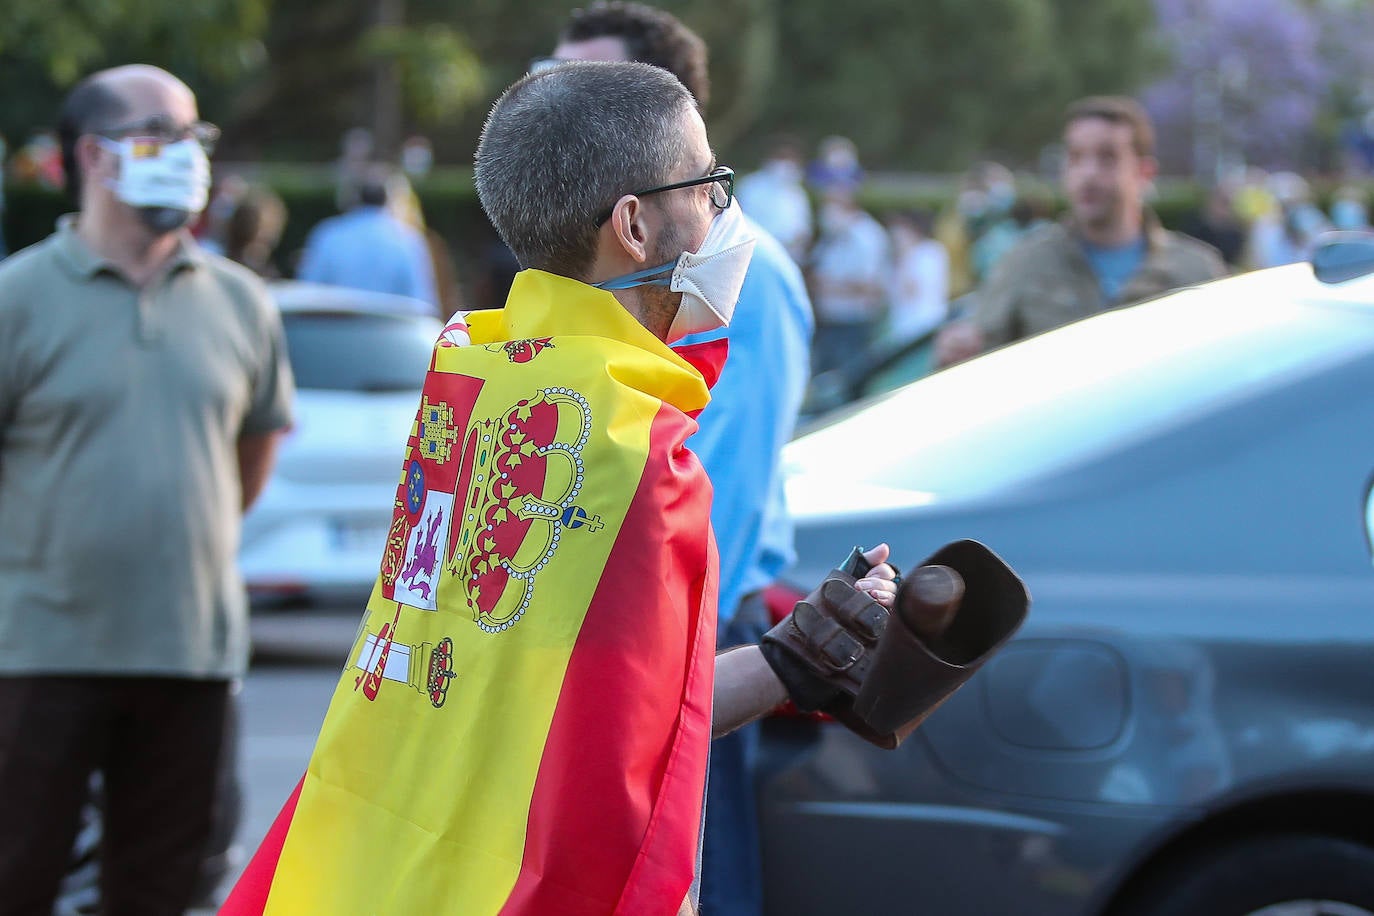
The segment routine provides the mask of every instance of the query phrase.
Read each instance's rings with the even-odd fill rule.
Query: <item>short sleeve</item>
[[[256,368],[250,404],[240,429],[240,436],[261,435],[288,428],[292,421],[292,406],[294,395],[294,382],[285,343],[283,326],[277,309],[268,301],[263,305],[262,337],[263,341],[259,350],[260,361]]]

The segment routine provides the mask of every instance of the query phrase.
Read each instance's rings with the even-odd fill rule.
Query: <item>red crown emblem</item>
[[[591,427],[591,411],[585,396],[566,387],[540,390],[534,397],[522,400],[500,417],[474,421],[468,426],[450,536],[448,567],[479,627],[491,633],[500,632],[515,624],[529,607],[535,578],[554,555],[564,529],[600,530],[603,523],[574,504],[585,480],[582,455]]]

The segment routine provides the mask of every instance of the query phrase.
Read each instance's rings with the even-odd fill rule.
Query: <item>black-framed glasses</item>
[[[199,120],[181,126],[165,115],[155,115],[143,120],[95,131],[97,135],[116,140],[131,137],[144,137],[168,144],[188,139],[194,139],[208,155],[212,153],[221,135],[221,129],[212,123]]]
[[[720,211],[727,210],[734,198],[735,174],[733,168],[726,166],[718,166],[709,173],[699,177],[631,193],[634,197],[642,197],[668,191],[710,184],[710,199],[713,206]],[[611,217],[614,207],[606,209],[598,218],[596,225],[601,226]]]

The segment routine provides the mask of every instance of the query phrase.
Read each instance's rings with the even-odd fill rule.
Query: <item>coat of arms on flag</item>
[[[585,397],[569,388],[540,389],[495,416],[474,417],[474,408],[483,383],[468,376],[436,371],[428,375],[396,497],[392,525],[381,566],[383,597],[408,606],[435,611],[440,578],[446,569],[478,627],[495,634],[511,627],[528,608],[535,577],[556,551],[563,530],[598,531],[603,522],[574,503],[585,480],[582,455],[591,427],[591,410]]]
[[[382,590],[386,598],[414,607],[430,610],[437,608],[436,592],[443,563],[443,553],[452,521],[454,496],[458,478],[459,457],[455,446],[467,424],[482,384],[480,380],[453,373],[431,372],[427,378],[416,420],[408,441],[407,456],[397,493],[392,525],[382,563]]]

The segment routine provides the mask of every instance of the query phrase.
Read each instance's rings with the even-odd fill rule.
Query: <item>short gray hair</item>
[[[536,268],[581,280],[595,259],[599,216],[612,207],[620,197],[667,182],[687,153],[681,126],[683,113],[695,110],[695,99],[672,74],[652,65],[622,62],[568,62],[522,78],[502,95],[487,118],[476,154],[476,185],[482,207],[523,268]]]

